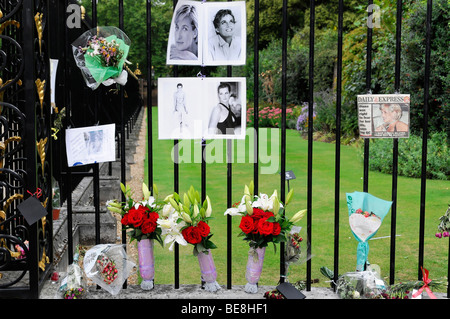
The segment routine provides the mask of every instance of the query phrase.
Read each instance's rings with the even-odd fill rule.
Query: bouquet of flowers
[[[154,250],[153,241],[156,240],[163,246],[161,234],[161,228],[158,227],[159,213],[164,204],[157,202],[157,196],[158,192],[155,184],[153,187],[156,197],[150,196],[150,190],[144,182],[142,186],[143,199],[140,201],[135,201],[132,197],[132,193],[130,187],[126,186],[121,183],[121,189],[125,197],[125,203],[120,203],[116,200],[108,201],[107,208],[113,212],[118,213],[122,216],[121,223],[128,231],[132,243],[133,239],[138,241],[139,266],[140,276],[142,277],[141,288],[145,290],[151,290],[154,286]]]
[[[114,244],[100,244],[94,246],[87,251],[84,257],[83,265],[86,276],[98,285],[113,295],[117,295],[121,290],[124,283],[131,273],[135,265],[128,257],[122,245]]]
[[[241,201],[225,211],[225,215],[238,216],[242,216],[239,227],[241,230],[240,236],[244,237],[244,240],[249,242],[250,247],[246,276],[248,282],[245,289],[248,293],[257,293],[257,283],[261,274],[265,251],[268,243],[272,242],[276,250],[276,243],[287,241],[287,237],[293,225],[302,219],[307,210],[302,210],[296,213],[292,218],[288,219],[285,215],[285,208],[278,198],[276,189],[270,197],[266,194],[254,195],[252,199],[253,187],[253,181],[249,186],[245,185],[244,194]],[[293,189],[287,194],[285,206],[289,203],[293,195]]]
[[[102,83],[105,85],[109,85],[116,83],[123,85],[127,82],[127,72],[122,69],[129,51],[130,44],[130,40],[126,34],[116,27],[97,27],[82,34],[77,40],[72,43],[72,50],[77,65],[80,69],[88,87],[94,90]]]
[[[144,182],[142,186],[143,198],[141,201],[136,201],[132,198],[133,194],[129,186],[121,183],[121,189],[125,196],[125,202],[121,203],[116,199],[106,202],[107,209],[114,213],[118,213],[122,216],[121,223],[128,231],[131,241],[135,240],[140,241],[144,239],[155,239],[163,246],[163,242],[161,236],[161,229],[156,226],[159,218],[159,212],[162,208],[162,204],[157,202],[155,197],[151,196],[148,187]],[[153,189],[156,189],[155,184]]]
[[[438,231],[435,235],[437,238],[448,237],[450,236],[449,231],[450,233],[450,205],[449,205],[444,215],[439,218],[440,223],[439,223],[438,227]]]
[[[207,195],[205,199],[201,205],[200,193],[191,186],[188,192],[184,193],[182,197],[176,192],[166,197],[165,201],[166,203],[162,211],[162,217],[158,222],[159,226],[162,230],[162,236],[165,236],[164,243],[171,243],[169,248],[171,251],[175,242],[182,245],[193,244],[193,253],[198,259],[200,267],[203,284],[203,288],[208,291],[217,291],[220,287],[216,280],[217,276],[214,261],[212,257],[211,249],[215,249],[216,245],[211,240],[212,234],[208,222],[211,218],[212,210],[210,199]]]
[[[83,273],[78,263],[79,252],[79,248],[77,245],[76,253],[74,256],[74,262],[67,267],[67,272],[66,276],[62,280],[60,286],[58,289],[58,297],[65,299],[82,299],[86,297],[87,291],[86,287],[87,285],[86,280],[83,275]]]

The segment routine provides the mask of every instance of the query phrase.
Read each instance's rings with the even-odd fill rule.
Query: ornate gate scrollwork
[[[9,0],[0,2],[0,296],[35,297],[43,277],[49,273],[53,256],[52,233],[52,218],[43,217],[33,225],[28,225],[17,206],[37,189],[41,190],[40,202],[47,211],[51,212],[51,166],[48,154],[50,150],[50,94],[48,86],[49,80],[49,60],[46,31],[47,17],[47,1],[39,0]],[[29,285],[29,292],[22,293],[24,283]],[[15,292],[15,286],[20,282],[20,292]]]

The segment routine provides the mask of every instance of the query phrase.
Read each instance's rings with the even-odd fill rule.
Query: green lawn
[[[326,279],[320,272],[320,267],[325,266],[333,270],[334,254],[334,200],[335,144],[313,142],[312,230],[312,278],[321,279],[317,286],[328,286]],[[421,179],[398,177],[395,276],[395,282],[417,279],[420,197]],[[226,230],[227,218],[223,214],[227,207],[227,181],[226,144],[216,140],[207,142],[206,192],[212,200],[214,220],[210,223],[213,234],[212,239],[219,248],[213,251],[219,284],[227,284]],[[363,164],[356,147],[341,145],[339,235],[339,274],[355,270],[357,241],[353,237],[348,224],[348,212],[345,199],[345,192],[362,191]],[[444,214],[450,200],[449,181],[427,180],[424,267],[428,269],[432,279],[447,276],[448,239],[438,239],[434,236],[440,216]],[[287,130],[286,143],[286,170],[293,170],[297,178],[290,181],[290,187],[294,188],[295,196],[287,210],[288,216],[307,206],[307,169],[308,143],[294,130]],[[260,129],[260,155],[260,160],[259,191],[270,194],[276,189],[280,190],[279,156],[271,150],[278,151],[280,129]],[[157,108],[153,107],[153,162],[154,182],[158,187],[160,195],[165,197],[174,190],[174,166],[171,153],[174,143],[170,140],[157,140]],[[251,129],[245,142],[232,142],[235,150],[232,168],[232,180],[233,202],[241,200],[244,185],[253,179],[253,164],[250,160],[252,151],[248,142],[253,140]],[[182,194],[192,185],[199,190],[201,181],[201,147],[198,140],[181,142],[180,147],[183,151],[181,158],[188,162],[179,165],[179,189]],[[370,241],[369,262],[380,266],[383,275],[389,283],[390,247],[390,236],[391,222],[391,212],[389,212],[374,239]],[[248,247],[242,239],[237,237],[240,218],[233,218],[232,256],[232,285],[246,284],[245,275]],[[155,284],[174,284],[174,253],[158,245],[155,252],[156,273]],[[180,247],[180,284],[200,283],[200,273],[197,260],[192,254],[192,246]],[[272,245],[266,251],[261,285],[276,285],[279,278],[279,249],[275,254]],[[392,176],[375,172],[369,172],[369,192],[382,199],[391,200]],[[306,279],[306,264],[290,266],[289,282]],[[306,236],[306,217],[300,223],[304,239]]]

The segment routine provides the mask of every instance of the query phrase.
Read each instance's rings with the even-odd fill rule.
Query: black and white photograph
[[[169,33],[169,38],[167,50],[167,64],[180,65],[200,65],[202,62],[202,50],[203,36],[201,36],[203,28],[203,12],[201,9],[202,3],[197,1],[179,1],[174,11]]]
[[[211,2],[206,9],[206,28],[207,32],[205,48],[207,48],[204,59],[206,65],[244,65],[246,61],[246,11],[245,2],[241,1],[233,2]]]
[[[221,2],[207,2],[191,1],[178,1],[174,11],[170,28],[168,42],[166,63],[169,65],[244,65],[246,62],[246,10],[245,1]]]
[[[109,124],[105,125],[102,125],[78,128],[66,129],[66,151],[69,168],[70,167],[95,163],[115,161],[116,157],[115,150],[115,124]]]
[[[231,78],[188,78],[177,77],[173,78],[158,78],[158,139],[244,139],[246,126],[246,79],[241,77]]]

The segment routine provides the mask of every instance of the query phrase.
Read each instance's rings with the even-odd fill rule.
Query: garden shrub
[[[431,134],[427,142],[427,160],[426,177],[432,179],[449,180],[450,169],[448,144],[446,132],[436,133]],[[411,135],[407,138],[398,140],[398,175],[417,178],[421,177],[422,145],[422,137],[415,135]],[[393,147],[393,143],[392,139],[372,139],[370,144],[369,159],[369,166],[370,170],[379,171],[383,173],[392,174]],[[363,157],[363,149],[361,146],[360,150],[361,158]]]

